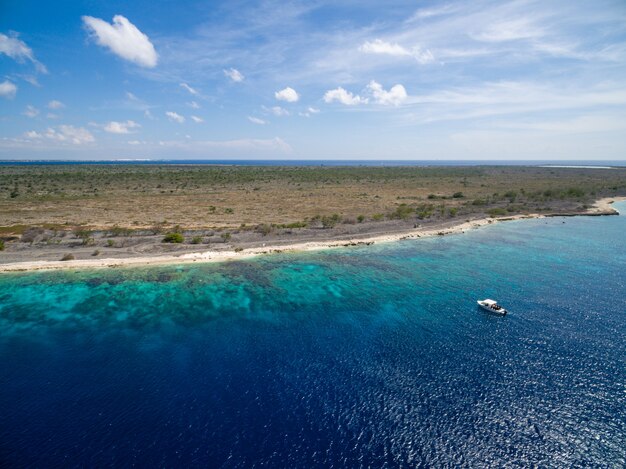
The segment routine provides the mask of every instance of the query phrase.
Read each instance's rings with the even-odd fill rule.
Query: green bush
[[[324,229],[333,228],[341,219],[341,218],[338,214],[334,214],[330,216],[322,216],[321,221],[322,225]]]
[[[380,213],[379,213],[372,215],[372,220],[375,221],[382,221],[384,218],[384,214]]]
[[[184,242],[184,238],[182,234],[177,232],[174,232],[166,234],[162,241],[162,242],[167,243],[182,243]]]
[[[191,241],[191,244],[200,244],[202,241],[202,236],[194,236]]]
[[[0,251],[3,251],[5,248],[5,244],[4,240],[0,240]]]
[[[455,198],[463,198],[464,196],[465,195],[461,192],[455,192],[452,197]]]
[[[391,218],[400,219],[406,220],[413,212],[414,214],[414,209],[410,207],[406,204],[400,204],[396,209],[391,215]]]
[[[363,215],[359,215],[357,218],[358,223],[362,223],[365,219],[365,216]]]
[[[75,258],[76,257],[72,254],[65,254],[61,259],[61,261],[65,261],[74,260]]]
[[[231,238],[231,233],[227,232],[225,232],[220,235],[222,239],[226,242],[230,240]]]
[[[458,208],[454,207],[450,207],[452,208],[449,208],[449,213],[450,217],[454,217],[456,216],[458,212]]]
[[[507,211],[503,208],[494,208],[492,209],[491,209],[487,212],[491,218],[495,218],[495,217],[507,215]]]

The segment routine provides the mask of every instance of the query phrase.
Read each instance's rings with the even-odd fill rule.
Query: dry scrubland
[[[169,241],[183,241],[181,245],[221,243],[235,247],[278,237],[332,237],[339,234],[362,234],[404,230],[420,226],[446,225],[480,217],[535,213],[583,213],[597,198],[626,195],[626,169],[588,169],[521,167],[259,167],[238,166],[68,165],[64,166],[0,166],[0,235],[6,244],[47,245],[69,243],[105,249],[132,246],[134,239],[152,237],[152,252],[163,248],[158,245],[166,234],[180,233]]]

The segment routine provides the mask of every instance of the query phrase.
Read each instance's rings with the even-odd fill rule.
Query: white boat
[[[491,299],[481,300],[477,301],[478,305],[483,309],[492,313],[501,315],[505,315],[509,312],[506,309],[499,305],[498,305],[496,301]]]

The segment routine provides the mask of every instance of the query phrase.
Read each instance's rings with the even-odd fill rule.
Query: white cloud
[[[186,83],[180,83],[180,86],[189,92],[190,94],[195,95],[199,95],[199,92],[195,89],[190,86]]]
[[[310,107],[308,107],[306,111],[302,112],[299,113],[299,115],[303,117],[307,117],[307,118],[314,114],[316,114],[320,112],[320,110],[316,108]]]
[[[287,87],[282,90],[275,92],[275,99],[288,102],[297,102],[300,97],[298,93],[291,87]]]
[[[158,61],[158,55],[148,36],[143,33],[125,17],[120,15],[113,16],[113,24],[110,24],[100,19],[89,16],[83,16],[82,18],[85,25],[98,44],[109,49],[117,55],[126,60],[137,64],[143,67],[152,68],[156,66]]]
[[[130,92],[126,92],[126,96],[129,100],[134,101],[140,101],[138,97],[132,93]]]
[[[382,85],[372,80],[367,87],[372,94],[376,103],[383,105],[392,105],[397,106],[405,102],[408,96],[404,86],[400,84],[395,85],[388,91],[383,89]]]
[[[127,120],[129,121],[123,122],[111,121],[104,126],[104,131],[115,134],[127,134],[132,133],[133,129],[137,129],[141,127],[141,125],[131,120]]]
[[[50,109],[56,110],[64,108],[65,106],[63,103],[57,100],[53,100],[48,103],[47,107]]]
[[[55,128],[48,128],[45,134],[46,138],[60,142],[67,143],[71,143],[77,145],[94,142],[95,140],[92,134],[86,128],[77,128],[70,125],[62,125]]]
[[[237,69],[231,68],[227,70],[223,70],[224,74],[233,81],[236,82],[242,82],[245,78],[243,74],[239,71]]]
[[[355,105],[364,104],[368,104],[368,99],[355,95],[341,87],[331,90],[329,90],[325,93],[323,98],[326,103],[331,103],[335,101],[345,105],[351,106]]]
[[[181,124],[185,122],[185,118],[177,113],[175,112],[169,111],[165,113],[166,115],[171,121],[176,122]]]
[[[396,43],[392,43],[386,42],[380,39],[376,39],[373,41],[367,41],[358,48],[362,52],[374,54],[383,54],[397,56],[410,56],[411,54],[409,50],[402,46]]]
[[[192,101],[187,103],[188,106],[194,109],[199,109],[200,107],[200,106],[196,101]]]
[[[253,123],[259,125],[263,125],[267,124],[267,121],[264,120],[256,117],[248,116],[248,120]]]
[[[57,114],[51,113],[47,113],[46,117],[49,119],[57,119],[59,116]]]
[[[35,131],[28,131],[24,133],[24,137],[32,139],[38,139],[43,138],[43,135]]]
[[[35,59],[32,49],[29,47],[22,41],[16,35],[12,37],[0,33],[0,53],[4,54],[17,61],[22,62],[26,59],[32,62],[40,73],[47,73],[47,70],[45,66]]]
[[[6,98],[10,99],[14,97],[18,89],[16,85],[11,82],[7,80],[3,81],[5,82],[0,83],[0,97]]]
[[[412,57],[421,64],[429,63],[434,61],[434,57],[430,50],[423,50],[419,47],[415,47],[410,50],[400,44],[387,42],[380,39],[376,39],[373,41],[367,41],[359,47],[359,51],[370,54],[387,55],[399,57]]]
[[[205,120],[199,117],[195,116],[192,115],[191,118],[194,122],[199,123],[203,123],[204,121]]]
[[[22,114],[30,118],[34,118],[39,115],[40,111],[35,107],[31,105],[27,105],[25,110]]]
[[[268,112],[278,117],[287,116],[289,116],[289,111],[279,106],[274,106],[270,108],[263,106],[263,109]]]
[[[144,114],[145,117],[150,119],[153,120],[155,119],[150,110],[146,110],[145,109]]]

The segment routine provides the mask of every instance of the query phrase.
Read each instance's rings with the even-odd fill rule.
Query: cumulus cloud
[[[23,115],[24,115],[30,118],[34,118],[39,115],[40,111],[35,107],[31,105],[27,105],[25,111],[24,109]]]
[[[15,35],[14,36],[10,36],[0,33],[0,54],[4,54],[21,63],[27,60],[33,63],[38,71],[42,73],[47,73],[47,68],[36,59],[31,48],[29,47]]]
[[[243,74],[235,68],[231,68],[227,70],[223,70],[224,74],[234,82],[242,82],[245,78]]]
[[[24,137],[31,139],[39,139],[43,138],[43,135],[35,131],[28,131],[24,133]]]
[[[181,124],[185,122],[185,118],[177,113],[175,112],[169,111],[165,113],[166,115],[171,121],[176,122]]]
[[[131,120],[127,120],[129,121],[123,122],[111,121],[104,126],[104,131],[115,134],[128,134],[133,132],[133,129],[137,129],[141,127],[141,125]]]
[[[199,92],[186,83],[180,83],[180,86],[189,92],[190,94],[195,95],[199,95]]]
[[[57,100],[53,100],[48,103],[47,107],[50,109],[56,110],[64,108],[65,106],[63,103]]]
[[[320,111],[319,109],[311,107],[308,107],[306,111],[302,112],[299,113],[300,116],[305,117],[310,117],[311,115],[319,113]]]
[[[376,103],[383,105],[392,105],[397,106],[403,103],[408,97],[406,90],[403,85],[399,84],[395,85],[388,91],[384,90],[381,84],[380,84],[375,81],[371,81],[367,87],[371,93]]]
[[[156,66],[158,61],[158,55],[153,45],[146,34],[142,33],[139,29],[126,18],[120,15],[113,16],[113,23],[110,24],[100,19],[89,16],[83,16],[82,19],[86,28],[99,45],[107,48],[120,57],[143,67],[152,68]]]
[[[191,118],[194,122],[199,123],[203,123],[204,121],[205,120],[197,116],[192,115]]]
[[[264,125],[268,123],[264,120],[256,117],[248,116],[248,120],[253,123],[259,125]]]
[[[326,103],[331,103],[335,101],[348,106],[352,106],[362,104],[368,104],[368,98],[363,98],[357,95],[353,95],[352,93],[347,91],[341,87],[331,90],[329,90],[325,93],[323,98]]]
[[[291,87],[287,87],[282,90],[275,92],[275,99],[288,102],[297,102],[300,97],[298,93]]]
[[[69,125],[62,125],[55,128],[48,128],[44,136],[49,139],[64,143],[71,143],[77,145],[94,142],[95,140],[91,132],[84,128],[79,128]]]
[[[263,109],[268,112],[278,117],[287,116],[289,115],[289,111],[279,106],[274,106],[270,108],[263,106]]]
[[[376,39],[373,41],[367,41],[359,47],[359,51],[370,54],[387,55],[398,57],[412,57],[421,64],[429,63],[434,61],[434,57],[430,50],[423,50],[418,47],[408,49],[400,44],[387,42],[380,39]]]
[[[0,83],[0,97],[6,98],[10,99],[14,97],[18,89],[16,85],[11,82],[7,80],[3,81],[5,82]]]

